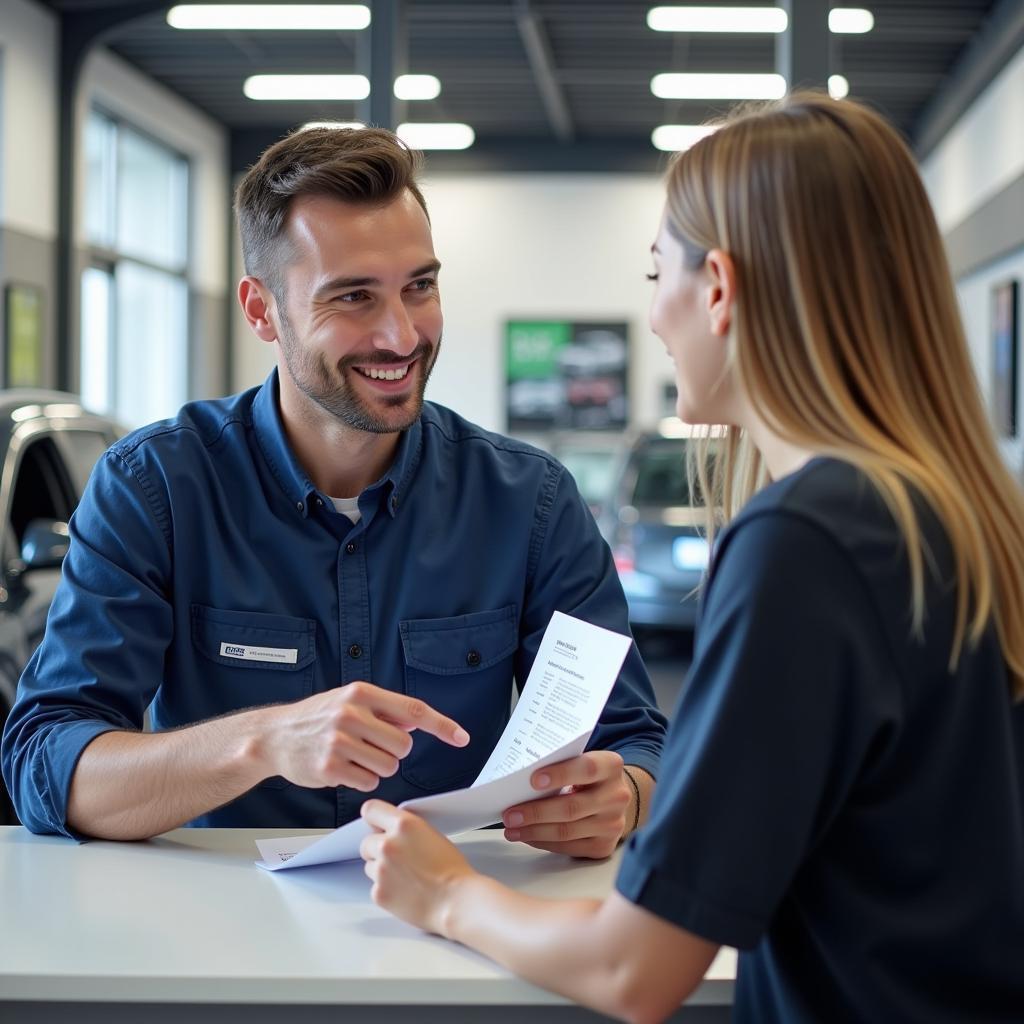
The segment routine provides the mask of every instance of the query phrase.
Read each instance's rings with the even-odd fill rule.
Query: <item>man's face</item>
[[[376,433],[391,433],[407,429],[420,414],[426,384],[439,350],[442,322],[437,278],[439,269],[426,216],[413,196],[408,192],[385,206],[354,205],[326,197],[304,197],[293,203],[286,228],[294,256],[283,272],[284,291],[277,313],[281,372],[289,375],[297,390],[351,428]]]

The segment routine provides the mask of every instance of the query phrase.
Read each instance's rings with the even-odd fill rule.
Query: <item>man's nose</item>
[[[400,297],[388,303],[383,310],[374,332],[374,341],[375,347],[388,350],[402,356],[410,354],[417,346],[419,339],[418,332],[407,307]]]

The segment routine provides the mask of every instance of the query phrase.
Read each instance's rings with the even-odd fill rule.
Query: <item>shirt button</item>
[[[317,502],[317,506],[319,507],[323,507],[323,503],[324,504],[322,499],[318,497],[316,500]]]
[[[356,549],[356,544],[352,542],[346,544],[345,550],[347,554],[351,555],[355,553]]]
[[[477,667],[481,662],[481,655],[475,650],[470,650],[467,655],[466,658],[467,665],[471,667]]]
[[[363,651],[359,644],[352,644],[348,649],[348,655],[354,659],[361,658]]]
[[[299,512],[302,512],[304,508],[303,501],[302,503],[301,501],[296,503],[296,507]]]

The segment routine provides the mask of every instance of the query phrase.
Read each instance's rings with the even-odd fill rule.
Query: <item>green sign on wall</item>
[[[31,285],[8,284],[5,290],[6,387],[39,386],[43,383],[43,330],[42,326],[43,298],[41,289]]]
[[[558,354],[571,341],[571,325],[566,322],[510,321],[507,326],[507,374],[509,380],[549,378],[558,374]]]
[[[528,320],[507,321],[505,331],[507,424],[510,431],[531,433],[553,429],[621,429],[628,421],[628,325],[623,322]]]

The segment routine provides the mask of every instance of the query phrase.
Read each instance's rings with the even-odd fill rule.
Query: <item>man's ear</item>
[[[731,328],[732,313],[736,295],[736,283],[735,266],[729,254],[719,249],[713,249],[708,252],[705,262],[705,271],[708,276],[706,291],[707,310],[709,317],[712,333],[720,337],[727,337]]]
[[[274,300],[266,286],[257,278],[245,275],[239,282],[237,295],[245,318],[256,335],[262,340],[269,343],[277,340],[277,331],[271,317]]]

